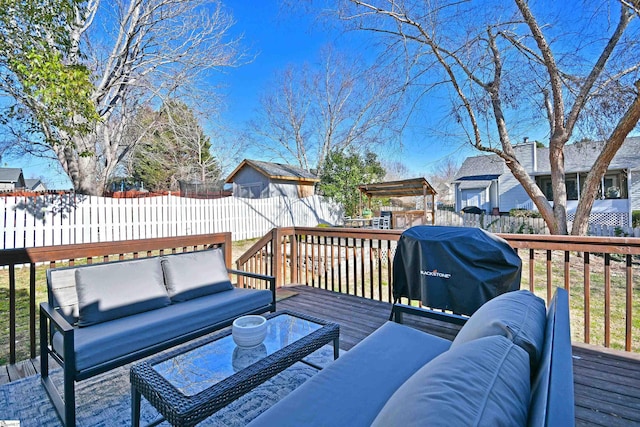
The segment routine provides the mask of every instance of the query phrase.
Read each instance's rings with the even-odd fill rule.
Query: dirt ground
[[[259,239],[251,239],[247,240],[237,241],[232,242],[232,265],[236,266],[235,265],[236,260]]]

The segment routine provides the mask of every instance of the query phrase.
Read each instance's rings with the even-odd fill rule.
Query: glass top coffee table
[[[211,336],[196,340],[132,366],[130,374],[132,394],[132,425],[139,426],[141,395],[145,397],[170,424],[184,426],[193,426],[259,385],[333,340],[334,360],[339,355],[339,325],[290,311],[281,311],[267,316],[267,335],[263,343],[255,347],[245,348],[236,346],[230,330]]]

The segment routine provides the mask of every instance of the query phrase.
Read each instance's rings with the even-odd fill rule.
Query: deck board
[[[640,354],[623,352],[587,344],[573,344],[576,417],[576,426],[640,426]],[[286,286],[289,296],[277,302],[278,311],[286,309],[305,313],[340,324],[340,347],[344,350],[350,349],[388,320],[391,308],[390,304],[305,286]],[[447,339],[453,339],[459,327],[445,323],[427,319],[421,319],[405,315],[405,323],[412,326]],[[25,376],[32,375],[39,369],[38,359],[33,359],[0,368],[0,384],[16,380]]]

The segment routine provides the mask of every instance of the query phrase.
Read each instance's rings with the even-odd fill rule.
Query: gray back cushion
[[[543,347],[546,322],[546,310],[544,301],[527,290],[521,290],[502,294],[482,305],[469,319],[456,336],[452,344],[452,349],[462,344],[478,338],[495,335],[503,336],[522,348],[529,354],[532,371],[536,370],[541,357]]]
[[[530,372],[528,355],[524,350],[502,336],[491,336],[468,342],[443,353],[421,368],[396,390],[375,419],[372,426],[418,426],[423,425],[446,426],[521,426],[526,425],[530,392]]]
[[[173,302],[184,301],[206,295],[233,289],[233,285],[230,282],[222,250],[218,249],[199,251],[166,256],[162,257],[162,268],[164,272],[166,288],[170,297]]]
[[[85,266],[76,269],[75,273],[79,312],[78,326],[86,326],[166,306],[171,303],[164,286],[162,271],[159,257]]]

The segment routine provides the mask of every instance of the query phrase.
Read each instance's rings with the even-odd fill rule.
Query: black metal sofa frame
[[[105,362],[80,370],[76,370],[76,355],[74,349],[74,333],[79,326],[69,321],[69,315],[60,308],[64,305],[60,298],[69,298],[77,304],[77,297],[74,291],[70,297],[68,290],[56,293],[56,284],[52,277],[52,273],[63,270],[72,271],[98,264],[86,265],[49,269],[47,273],[48,301],[40,304],[40,348],[41,380],[64,426],[76,426],[75,382],[84,380],[191,340],[230,325],[238,314],[223,320],[145,347]],[[227,275],[231,274],[267,282],[267,290],[255,290],[255,292],[271,292],[270,302],[244,312],[239,315],[264,313],[268,311],[275,312],[276,307],[275,286],[275,277],[226,268]],[[62,396],[49,376],[49,356],[63,368],[63,385]],[[53,347],[53,335],[57,331],[63,335],[63,347],[61,354]],[[117,264],[131,262],[129,261],[115,261],[107,264]],[[181,256],[177,254],[163,257]]]

